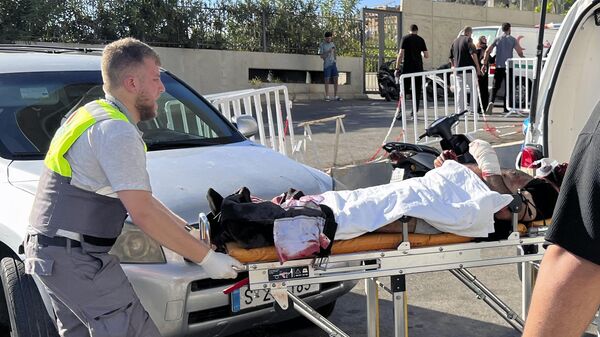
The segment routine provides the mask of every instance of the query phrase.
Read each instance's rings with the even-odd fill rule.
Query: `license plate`
[[[257,307],[268,303],[272,303],[274,299],[269,290],[260,289],[258,290],[250,290],[249,286],[245,286],[239,289],[238,289],[231,293],[231,304],[232,312],[236,312],[251,308]],[[308,285],[300,285],[291,287],[287,287],[292,293],[301,297],[310,294],[319,292],[320,288],[320,284],[312,284]]]

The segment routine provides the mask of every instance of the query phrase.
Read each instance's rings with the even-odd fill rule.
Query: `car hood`
[[[317,194],[332,189],[332,179],[323,172],[299,163],[272,150],[248,141],[235,144],[157,151],[147,153],[147,165],[154,195],[176,213],[190,223],[197,222],[199,212],[209,212],[206,196],[207,189],[211,187],[224,196],[229,195],[244,186],[249,188],[252,194],[260,198],[269,199],[286,191],[290,188],[301,190],[308,194]],[[9,167],[8,174],[10,183],[31,193],[35,192],[43,165],[42,161],[13,161]]]

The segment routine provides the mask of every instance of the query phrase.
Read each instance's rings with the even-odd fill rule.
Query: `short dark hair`
[[[507,22],[506,22],[502,24],[502,31],[504,32],[508,32],[510,30],[511,26],[511,24]]]
[[[326,33],[325,31],[324,37],[332,37],[332,32],[328,31]]]
[[[156,64],[160,66],[160,59],[157,53],[148,45],[134,38],[128,37],[113,42],[107,45],[103,50],[101,61],[101,71],[104,84],[107,89],[115,89],[120,87],[125,70],[129,68],[138,66],[143,64],[146,58],[152,59]]]
[[[413,32],[418,31],[418,26],[416,24],[412,24],[410,27],[410,31]]]

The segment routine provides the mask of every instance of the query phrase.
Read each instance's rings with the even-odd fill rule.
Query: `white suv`
[[[89,101],[102,96],[99,56],[70,49],[6,45],[0,47],[0,206],[0,248],[2,289],[0,293],[0,333],[11,331],[13,336],[56,336],[56,330],[50,318],[53,314],[46,292],[29,276],[24,274],[18,247],[23,240],[44,156],[51,138],[66,114]],[[228,194],[246,185],[256,196],[269,199],[292,187],[308,193],[321,193],[332,188],[332,179],[322,172],[294,161],[274,151],[247,140],[242,133],[250,136],[256,124],[245,131],[238,130],[202,97],[167,71],[161,71],[161,78],[166,88],[159,100],[159,113],[156,119],[138,124],[148,148],[148,168],[154,194],[170,208],[192,224],[197,224],[199,212],[209,212],[205,194],[210,186],[222,194]],[[269,296],[242,289],[237,295],[223,295],[223,289],[246,276],[242,272],[236,280],[209,280],[201,267],[162,247],[143,233],[128,219],[112,253],[120,257],[124,269],[146,309],[164,336],[186,336],[190,335],[223,336],[260,325],[281,321],[297,315],[292,309],[284,312],[274,310]],[[321,307],[324,314],[331,312],[337,298],[352,289],[353,282],[335,283],[296,289],[314,307]],[[242,308],[231,304],[243,302]]]

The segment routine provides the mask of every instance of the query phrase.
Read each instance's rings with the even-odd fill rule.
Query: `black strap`
[[[530,208],[531,205],[536,211],[536,217],[529,221],[533,221],[538,218],[538,213],[542,219],[544,227],[545,226],[547,226],[546,221],[546,217],[540,208],[539,208],[533,203],[523,195],[521,193],[521,196],[527,208],[527,213],[531,219],[532,215],[532,212]],[[523,218],[526,216],[524,214]],[[523,219],[520,219],[520,221],[523,220]]]
[[[71,240],[71,247],[79,247],[82,245],[79,241],[59,236],[52,237],[44,236],[46,235],[36,234],[37,242],[43,245],[54,246],[67,247],[67,240]],[[102,246],[107,247],[112,246],[116,242],[116,238],[103,238],[86,235],[83,235],[83,241],[86,243],[97,246]]]
[[[83,241],[86,243],[91,244],[97,246],[112,246],[116,242],[117,238],[106,238],[96,237],[83,234]]]
[[[323,233],[329,238],[330,242],[327,248],[321,248],[321,249],[317,256],[320,257],[325,257],[331,255],[331,249],[333,245],[338,224],[335,220],[334,212],[327,206],[323,204],[319,204],[320,208],[325,215],[325,223]]]

